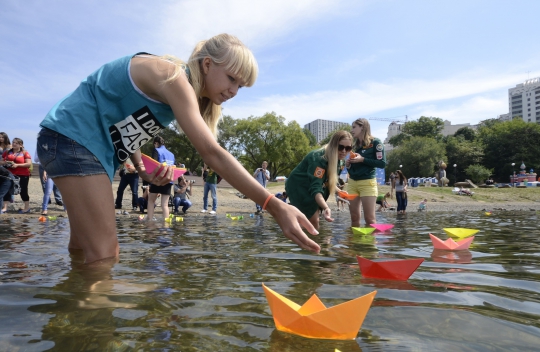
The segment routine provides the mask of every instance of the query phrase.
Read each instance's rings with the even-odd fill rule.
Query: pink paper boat
[[[451,238],[446,239],[448,240],[443,241],[439,238],[431,234],[429,234],[432,242],[435,249],[450,250],[463,250],[468,249],[474,239],[474,236],[462,240],[456,241]]]
[[[147,155],[141,153],[142,161],[144,164],[147,173],[150,174],[157,168],[155,167],[162,167],[163,165],[158,162]],[[188,170],[184,168],[177,168],[176,166],[172,165],[170,166],[173,167],[174,171],[174,178],[175,180],[182,175]]]
[[[421,264],[424,260],[423,258],[399,260],[393,260],[378,262],[372,261],[359,256],[356,257],[363,277],[368,278],[373,278],[389,280],[407,280]]]
[[[392,224],[371,224],[369,225],[373,227],[377,230],[383,232],[387,231],[393,228],[395,226]]]

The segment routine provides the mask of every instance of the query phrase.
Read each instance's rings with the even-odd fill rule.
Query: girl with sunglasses
[[[365,221],[367,226],[375,222],[376,199],[378,195],[378,191],[376,179],[376,168],[385,168],[386,164],[384,145],[379,139],[372,136],[368,119],[360,118],[353,122],[351,131],[352,135],[355,139],[354,148],[355,156],[348,159],[346,163],[350,177],[347,189],[348,193],[357,195],[359,196],[351,201],[349,206],[351,217],[352,227],[359,227],[361,218],[361,207],[363,208]]]
[[[291,205],[293,205],[301,211],[309,220],[315,228],[319,229],[319,210],[321,210],[326,221],[333,221],[330,208],[326,202],[330,194],[334,194],[338,180],[338,176],[344,159],[352,149],[352,135],[346,131],[338,131],[333,135],[328,144],[319,149],[310,152],[292,172],[286,182],[285,188]]]

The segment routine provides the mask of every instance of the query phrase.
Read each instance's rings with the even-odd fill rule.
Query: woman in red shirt
[[[30,173],[30,168],[32,163],[30,154],[24,150],[23,141],[19,138],[14,138],[12,141],[12,148],[3,152],[2,157],[2,161],[0,164],[4,165],[12,174],[19,177],[21,190],[20,196],[24,203],[24,209],[19,209],[19,213],[28,213],[30,212],[28,188]]]

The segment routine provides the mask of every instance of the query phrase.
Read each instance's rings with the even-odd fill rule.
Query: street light
[[[400,170],[402,167],[402,165],[399,165]]]
[[[457,169],[457,164],[453,164],[454,170],[454,181],[455,179],[454,184],[454,186],[457,181],[456,171]]]
[[[515,163],[511,163],[513,172],[512,175],[512,186],[515,187],[515,173],[514,169]]]

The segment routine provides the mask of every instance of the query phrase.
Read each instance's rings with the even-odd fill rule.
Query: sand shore
[[[409,202],[407,210],[410,213],[416,213],[419,202],[424,198],[428,198],[428,212],[449,212],[490,210],[509,211],[540,211],[540,203],[537,199],[521,197],[519,201],[513,199],[488,199],[484,196],[479,195],[478,197],[454,196],[447,190],[440,195],[432,189],[428,190],[422,187],[409,189]],[[255,212],[255,204],[251,200],[241,198],[239,193],[224,180],[218,186],[218,215],[223,215],[227,213],[248,215]],[[17,210],[25,206],[19,196],[15,196],[15,203],[8,206],[8,213],[1,215],[5,218],[19,218],[38,217],[41,212],[41,206],[43,194],[38,177],[32,176],[29,183],[30,207],[32,211],[28,214],[18,214]],[[192,189],[193,195],[190,199],[193,204],[186,216],[199,216],[203,203],[203,183],[200,177],[187,176],[196,181]],[[139,211],[132,211],[131,202],[131,192],[127,186],[123,199],[123,209],[132,215],[140,215]],[[62,207],[55,204],[54,197],[48,209],[48,215],[57,216],[67,216]],[[269,183],[269,189],[272,193],[283,192],[285,187],[284,183],[274,183]],[[119,178],[115,177],[111,189],[114,199],[119,183]],[[337,206],[333,196],[328,201],[332,210],[336,212]],[[380,186],[379,190],[381,194],[389,191],[389,186]],[[156,216],[160,216],[162,212],[160,207],[156,207]],[[395,200],[390,200],[390,204],[395,206]],[[142,193],[139,185],[139,195]],[[539,189],[533,192],[540,193]],[[209,201],[211,205],[211,197]]]

